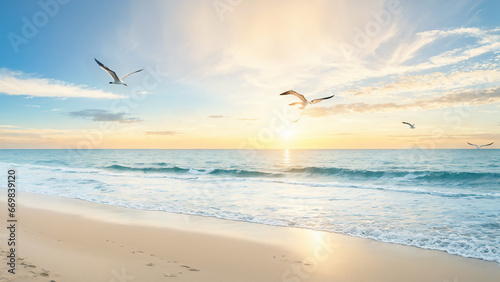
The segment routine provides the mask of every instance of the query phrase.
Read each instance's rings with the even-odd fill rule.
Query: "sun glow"
[[[281,132],[282,139],[283,138],[285,140],[290,140],[293,136],[294,135],[292,131],[288,129],[286,129]]]
[[[291,164],[291,158],[289,149],[285,149],[284,152],[284,164],[289,165]]]

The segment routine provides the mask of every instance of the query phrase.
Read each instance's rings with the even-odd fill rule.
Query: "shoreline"
[[[7,272],[6,255],[6,232],[0,235],[2,258],[0,281],[52,281],[293,281],[497,281],[500,276],[500,267],[499,263],[470,258],[466,258],[444,252],[321,231],[298,228],[274,226],[206,217],[177,214],[160,211],[149,211],[99,204],[82,200],[37,194],[20,191],[17,197],[19,226],[17,237],[19,248],[17,254],[17,273],[13,275]],[[6,225],[6,209],[0,215]],[[1,205],[7,207],[2,196]]]

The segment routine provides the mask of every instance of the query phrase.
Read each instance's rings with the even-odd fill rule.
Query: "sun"
[[[290,140],[293,135],[293,132],[290,130],[286,129],[282,131],[281,134],[282,138],[286,140]]]

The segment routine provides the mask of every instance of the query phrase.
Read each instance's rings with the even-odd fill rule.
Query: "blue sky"
[[[500,6],[499,1],[413,1],[409,0],[365,1],[224,1],[94,1],[42,0],[38,1],[3,1],[0,5],[0,148],[375,148],[468,148],[466,141],[479,143],[497,141],[499,137],[500,83],[500,21],[497,16]],[[312,98],[335,94],[335,98],[310,106],[303,111],[288,106],[296,97],[281,97],[277,94],[290,89]],[[108,84],[110,77],[93,61],[94,56],[121,75],[145,67],[143,72],[132,75],[126,80],[128,87]],[[409,130],[401,121],[415,122],[417,130]]]

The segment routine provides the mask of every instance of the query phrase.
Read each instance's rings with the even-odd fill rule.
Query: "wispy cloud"
[[[132,15],[130,29],[122,39],[123,45],[146,51],[155,62],[159,61],[174,74],[180,77],[190,76],[186,81],[212,85],[228,84],[228,75],[232,75],[230,81],[236,85],[250,85],[254,87],[272,87],[277,89],[288,88],[298,83],[314,78],[313,84],[322,79],[315,72],[331,69],[331,64],[346,59],[338,47],[340,42],[352,39],[354,32],[345,28],[362,26],[373,19],[372,14],[383,9],[386,1],[382,0],[371,1],[365,5],[359,5],[351,1],[338,1],[318,0],[313,3],[298,0],[284,1],[247,1],[225,17],[224,21],[220,20],[211,1],[196,0],[190,3],[178,2],[153,1],[154,12],[143,8],[139,3],[132,3]],[[369,51],[374,49],[397,34],[397,21],[394,16],[390,26],[386,29],[366,47]],[[162,44],[154,45],[145,43],[153,41],[156,35],[142,32],[152,22],[158,27],[158,32],[166,37]],[[153,55],[163,53],[166,48],[172,56],[157,56]],[[162,19],[166,17],[170,19],[168,24]],[[178,17],[179,12],[185,16]]]
[[[121,98],[121,96],[108,92],[97,89],[92,89],[84,85],[76,85],[58,80],[46,78],[37,78],[32,75],[28,75],[18,71],[14,71],[2,68],[0,70],[0,92],[9,95],[28,95],[28,97],[49,97],[72,98],[85,98],[108,99],[116,99]]]
[[[194,9],[192,4],[176,4],[156,0],[155,15],[134,3],[131,28],[124,40],[132,41],[125,45],[158,54],[167,48],[173,55],[168,58],[168,62],[161,62],[168,68],[176,67],[172,72],[206,86],[225,85],[227,93],[235,90],[228,87],[228,75],[234,83],[234,87],[245,85],[252,86],[246,92],[264,88],[270,91],[255,91],[256,95],[266,96],[272,91],[299,87],[313,94],[326,91],[336,87],[347,87],[357,82],[394,75],[413,75],[417,72],[423,72],[454,65],[500,50],[499,30],[479,27],[460,27],[425,30],[428,24],[409,22],[407,15],[423,18],[439,19],[440,23],[445,22],[456,16],[456,12],[438,12],[429,10],[423,15],[413,15],[414,11],[425,12],[412,1],[399,1],[404,13],[393,15],[386,26],[381,26],[379,34],[368,38],[367,44],[362,49],[362,54],[351,60],[346,59],[341,49],[342,43],[346,42],[353,45],[359,30],[364,31],[368,23],[376,22],[373,15],[385,11],[388,1],[373,1],[361,6],[352,1],[317,1],[313,4],[302,1],[250,1],[238,6],[221,21],[210,2],[195,1],[198,9]],[[167,46],[146,46],[153,36],[142,32],[146,23],[154,22],[169,39],[164,41]],[[462,5],[453,8],[465,10],[477,8],[473,1],[463,1]],[[172,13],[171,19],[177,24],[166,24],[155,17],[163,18],[162,13]],[[255,95],[247,95],[240,99],[255,100]],[[176,17],[173,13],[183,12],[184,17]],[[227,94],[219,89],[218,93]],[[157,56],[151,56],[157,61]]]
[[[500,81],[500,71],[497,69],[488,69],[486,70],[479,70],[468,72],[458,71],[448,74],[440,72],[429,74],[421,75],[405,76],[395,81],[383,84],[379,86],[371,86],[361,87],[357,89],[348,90],[343,93],[345,95],[368,95],[372,97],[383,97],[395,95],[398,95],[405,92],[423,92],[448,90],[455,89],[464,88],[480,84],[496,82]]]
[[[465,133],[461,134],[454,134],[446,135],[445,137],[449,139],[458,139],[479,140],[496,140],[500,139],[500,133]],[[394,138],[413,138],[417,137],[422,139],[435,137],[435,135],[429,134],[424,134],[420,133],[418,134],[413,135],[401,134],[390,134],[387,136]]]
[[[215,119],[228,119],[240,121],[256,121],[259,119],[253,118],[239,118],[227,116],[221,115],[209,115],[208,118]]]
[[[145,134],[148,135],[166,135],[170,136],[174,135],[178,135],[179,133],[175,131],[146,131]]]
[[[496,103],[500,103],[500,87],[490,88],[477,91],[472,90],[450,91],[446,94],[438,97],[417,100],[407,103],[384,103],[374,104],[362,103],[340,104],[330,107],[319,107],[307,109],[304,114],[314,117],[322,117],[339,114],[354,113],[375,113],[401,111],[413,111],[446,108],[465,104],[470,105],[483,105]]]
[[[378,79],[391,76],[407,76],[431,71],[435,69],[458,66],[462,63],[479,57],[486,54],[493,54],[500,51],[500,37],[498,29],[462,28],[443,30],[431,30],[418,33],[409,39],[400,38],[397,43],[385,47],[385,51],[393,53],[392,58],[385,60],[372,60],[380,50],[374,50],[373,54],[354,63],[346,64],[342,61],[319,69],[317,75],[322,81],[318,83],[319,90],[337,85],[346,85],[375,78]],[[467,45],[462,43],[460,48],[451,48],[457,41],[461,42],[468,41]]]
[[[476,42],[473,44],[458,48],[453,49],[434,56],[430,58],[430,63],[423,63],[416,66],[417,70],[419,68],[425,69],[432,68],[454,64],[482,55],[489,52],[500,50],[500,37],[497,33],[498,29],[484,30],[477,28],[459,28],[445,31],[439,30],[433,30],[426,33],[436,35],[435,39],[442,38],[452,35],[458,35],[475,38]]]
[[[132,123],[141,122],[142,120],[137,118],[131,117],[127,117],[129,114],[121,112],[117,113],[113,113],[106,110],[98,109],[88,109],[80,111],[69,112],[68,115],[75,118],[88,118],[94,121],[105,121],[123,123]]]

